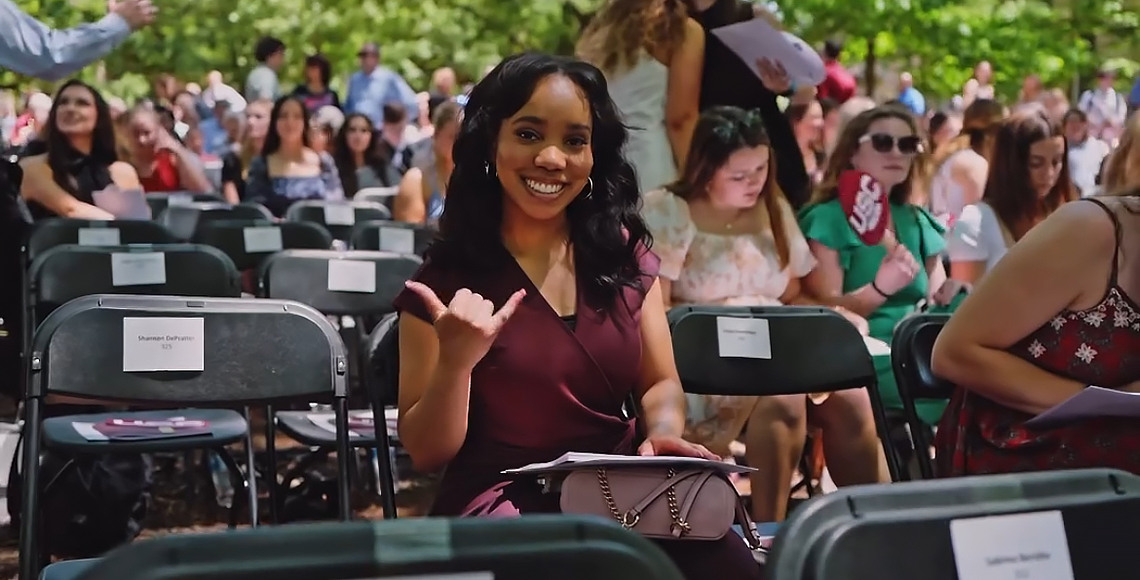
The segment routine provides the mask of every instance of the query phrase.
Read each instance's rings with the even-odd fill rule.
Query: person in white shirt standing
[[[1088,117],[1090,135],[1104,141],[1110,145],[1115,146],[1125,122],[1128,112],[1125,96],[1114,89],[1115,71],[1103,69],[1097,73],[1097,86],[1082,93],[1078,101],[1078,108],[1086,113]]]
[[[245,88],[245,98],[247,102],[262,100],[275,101],[281,94],[277,71],[283,66],[286,47],[285,43],[279,39],[267,36],[260,39],[255,48],[255,58],[259,64],[248,75]]]
[[[1068,158],[1072,182],[1079,188],[1082,197],[1087,197],[1098,193],[1097,178],[1100,174],[1102,165],[1112,148],[1107,143],[1089,134],[1089,122],[1086,113],[1078,109],[1072,109],[1063,116],[1063,126],[1068,146]]]

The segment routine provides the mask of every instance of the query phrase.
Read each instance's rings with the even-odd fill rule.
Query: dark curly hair
[[[439,236],[427,256],[445,268],[481,272],[504,252],[501,233],[504,191],[493,166],[501,124],[526,105],[539,81],[551,75],[563,75],[580,87],[589,102],[592,118],[593,185],[590,196],[579,194],[566,210],[577,275],[582,284],[585,301],[596,309],[613,303],[623,287],[642,288],[642,273],[638,261],[638,245],[650,246],[650,234],[639,214],[641,199],[634,170],[621,153],[627,140],[627,131],[609,94],[604,75],[595,66],[574,59],[535,53],[522,53],[503,60],[471,92],[453,151],[454,168],[446,190],[445,210],[441,218]]]

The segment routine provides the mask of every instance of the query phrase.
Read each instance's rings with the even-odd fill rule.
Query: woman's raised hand
[[[457,291],[446,307],[432,289],[419,282],[409,281],[405,286],[421,297],[432,319],[439,341],[440,363],[461,371],[469,371],[484,357],[500,332],[526,295],[526,290],[520,289],[513,294],[496,313],[492,302],[466,288]]]

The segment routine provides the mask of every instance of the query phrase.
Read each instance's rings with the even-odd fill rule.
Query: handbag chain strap
[[[626,529],[631,529],[639,523],[640,513],[633,509],[627,511],[623,513],[619,510],[613,495],[605,467],[596,469],[599,484],[603,497],[613,518]],[[666,492],[669,510],[672,521],[670,528],[673,533],[680,537],[692,530],[690,524],[681,517],[675,486],[670,485]],[[669,468],[666,475],[666,480],[672,479],[676,474],[675,468]]]

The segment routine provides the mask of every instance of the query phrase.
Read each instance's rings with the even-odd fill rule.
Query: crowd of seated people
[[[24,198],[34,217],[113,218],[98,200],[108,190],[218,192],[228,203],[258,202],[279,218],[298,200],[345,200],[368,188],[395,188],[393,215],[397,221],[437,226],[441,234],[395,304],[400,314],[399,433],[418,470],[444,472],[433,515],[503,517],[559,510],[558,502],[535,482],[502,476],[502,470],[576,451],[737,459],[759,469],[750,475],[752,516],[759,521],[782,521],[808,432],[817,433],[828,469],[837,486],[891,482],[867,389],[793,396],[731,397],[684,395],[675,367],[666,314],[669,307],[692,304],[747,306],[815,305],[834,309],[870,340],[889,344],[901,320],[927,310],[953,313],[933,350],[933,370],[956,386],[951,400],[918,402],[918,416],[936,436],[935,457],[941,477],[1096,466],[1140,472],[1140,438],[1128,419],[1096,418],[1053,429],[1033,429],[1025,421],[1093,385],[1140,393],[1138,279],[1134,259],[1140,178],[1135,170],[1140,123],[1134,115],[1104,163],[1100,195],[1088,196],[1069,175],[1078,113],[1059,118],[1035,107],[1009,112],[994,99],[976,98],[958,118],[917,115],[901,105],[809,100],[789,107],[786,120],[812,186],[805,205],[796,208],[780,185],[772,130],[756,110],[710,105],[690,120],[659,99],[656,119],[682,118],[658,152],[642,151],[641,167],[663,167],[674,178],[642,191],[636,169],[623,154],[631,134],[606,73],[584,61],[529,53],[508,58],[488,73],[465,98],[437,101],[416,147],[405,144],[405,103],[388,103],[374,112],[340,111],[340,98],[329,86],[328,60],[306,60],[306,82],[290,95],[244,100],[239,120],[224,99],[207,106],[188,92],[172,92],[169,108],[146,102],[116,114],[96,88],[74,79],[61,86],[22,157]],[[755,578],[758,571],[746,546],[735,537],[716,542],[658,541],[688,577]],[[869,244],[851,226],[839,184],[852,169],[879,182],[886,195],[883,241]],[[889,352],[873,356],[882,405],[890,412],[904,408]],[[643,434],[622,410],[630,396],[638,401]],[[213,182],[205,170],[206,156],[221,164],[220,178]],[[660,55],[638,53],[648,71]],[[674,50],[694,50],[679,37]]]

